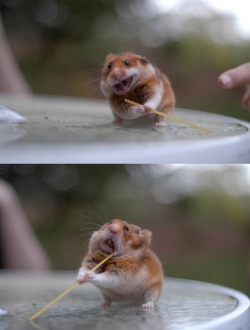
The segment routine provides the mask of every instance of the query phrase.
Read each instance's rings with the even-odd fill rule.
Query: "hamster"
[[[85,282],[91,282],[100,290],[104,299],[103,307],[107,307],[114,301],[134,301],[143,303],[142,307],[146,309],[152,309],[155,303],[161,294],[163,283],[163,272],[161,264],[158,258],[150,249],[151,239],[152,233],[147,229],[142,230],[136,225],[130,224],[123,220],[115,219],[105,224],[98,230],[93,233],[89,243],[89,253],[83,260],[77,276],[77,281],[81,284]],[[90,270],[111,253],[114,254],[107,262],[94,272]]]
[[[175,96],[169,80],[160,70],[149,62],[145,57],[129,52],[118,54],[109,54],[106,58],[102,69],[101,88],[104,95],[108,100],[115,118],[113,122],[118,124],[125,120],[132,120],[146,115],[154,120],[156,127],[166,127],[166,121],[164,117],[158,115],[150,114],[151,110],[157,110],[164,113],[171,114],[174,108],[175,102]],[[136,106],[125,103],[124,98],[129,99],[142,105]]]

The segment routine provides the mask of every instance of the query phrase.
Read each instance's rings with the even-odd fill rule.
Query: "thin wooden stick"
[[[70,292],[77,286],[80,284],[77,282],[76,282],[72,285],[66,290],[52,301],[45,306],[37,312],[30,317],[29,320],[32,321],[35,319],[44,312],[48,309],[58,301],[61,299]]]
[[[189,126],[195,129],[208,133],[212,132],[208,129],[189,122],[175,117],[171,115],[166,114],[156,110],[152,110],[152,112],[158,115],[165,117],[165,118],[173,120],[181,124],[183,124],[187,126]],[[138,106],[142,105],[138,103],[125,98],[124,97],[124,101],[132,105]]]
[[[73,284],[67,289],[53,300],[37,312],[32,315],[32,316],[27,320],[32,321],[42,314],[43,313],[53,305],[65,296],[70,292],[76,287],[80,284],[77,282],[76,282]],[[92,269],[92,271],[94,271],[96,270],[103,264],[113,256],[113,254],[110,254]]]

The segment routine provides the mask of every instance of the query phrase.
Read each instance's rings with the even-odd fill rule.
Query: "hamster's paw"
[[[116,125],[120,125],[123,121],[123,119],[122,119],[118,117],[114,119],[112,123],[112,124]]]
[[[143,112],[146,113],[152,112],[152,108],[146,104],[143,106]]]
[[[90,282],[92,281],[94,277],[94,273],[90,271],[80,271],[77,276],[77,278],[76,278],[79,284],[81,284],[85,282]]]
[[[153,309],[154,307],[154,303],[151,301],[149,301],[144,304],[142,306],[143,309]]]
[[[157,122],[155,123],[155,127],[160,128],[165,128],[166,126],[166,122],[164,121],[159,121],[161,122]]]
[[[79,271],[78,275],[77,275],[76,279],[79,284],[81,284],[85,282],[85,279],[86,271]]]
[[[87,271],[85,275],[85,281],[88,282],[92,282],[95,276],[95,273],[91,271]]]
[[[101,305],[102,308],[107,308],[111,305],[111,301],[104,301]]]
[[[144,106],[142,105],[137,105],[139,106],[134,106],[130,107],[129,112],[132,113],[138,113],[138,114],[146,112],[145,111]]]

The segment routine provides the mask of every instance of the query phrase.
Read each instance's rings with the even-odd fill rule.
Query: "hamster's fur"
[[[142,230],[136,225],[130,224],[123,220],[115,219],[104,225],[98,230],[94,232],[90,240],[89,247],[89,253],[83,260],[77,276],[77,280],[80,284],[86,282],[92,282],[96,287],[100,289],[104,299],[103,307],[109,306],[114,301],[120,301],[129,300],[143,302],[143,308],[153,308],[154,304],[160,296],[163,284],[163,273],[161,264],[158,258],[150,249],[151,239],[152,233],[147,229]],[[90,270],[111,253],[115,254],[107,262],[94,272]]]
[[[101,88],[102,92],[108,100],[115,118],[114,123],[120,123],[124,120],[132,120],[143,116],[147,116],[153,119],[157,127],[166,127],[166,122],[164,117],[150,114],[151,110],[157,110],[167,114],[171,114],[174,108],[175,102],[175,96],[169,80],[160,70],[149,62],[145,57],[129,52],[118,54],[110,54],[106,57],[102,71]],[[140,106],[135,106],[125,102],[124,97],[142,105]]]

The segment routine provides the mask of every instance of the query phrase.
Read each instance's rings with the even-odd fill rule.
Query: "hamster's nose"
[[[110,227],[110,231],[112,234],[116,234],[119,230],[119,226],[115,225],[113,225]]]
[[[120,71],[116,70],[113,72],[113,75],[114,79],[115,79],[119,81],[121,80],[122,75]]]

